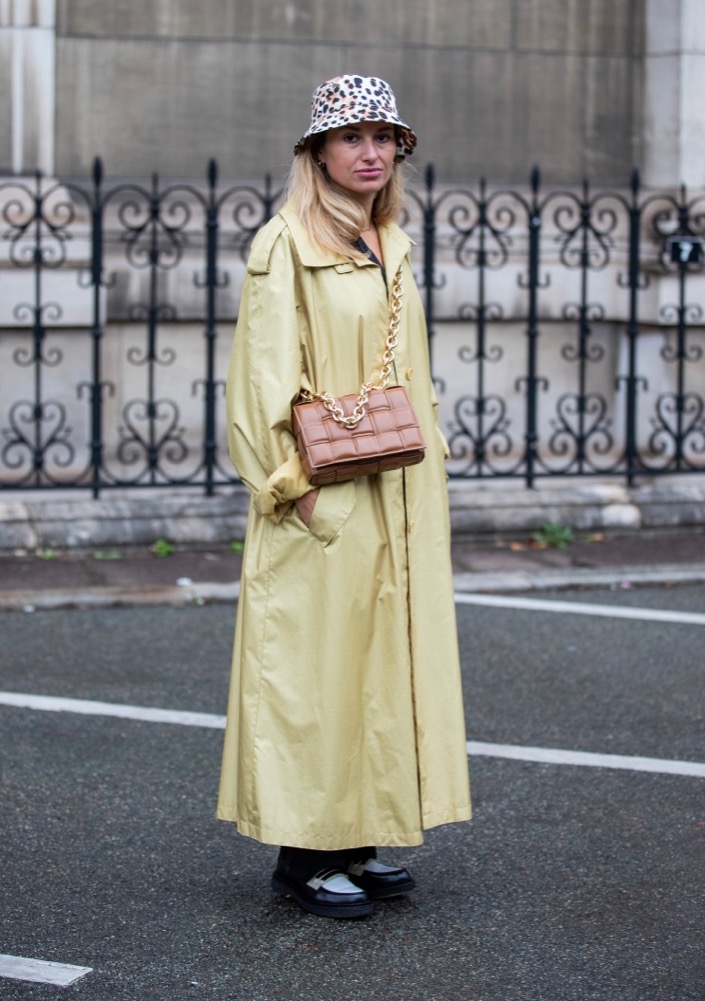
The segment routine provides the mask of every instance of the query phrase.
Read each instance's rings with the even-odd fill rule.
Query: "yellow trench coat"
[[[410,239],[394,224],[379,233],[389,282],[403,265],[404,291],[396,366],[398,380],[408,388],[428,447],[421,465],[322,487],[308,529],[292,502],[313,488],[305,478],[291,433],[290,410],[302,387],[339,395],[351,393],[378,371],[388,318],[387,297],[379,269],[371,263],[354,264],[314,247],[291,208],[285,208],[258,233],[250,253],[227,388],[228,425],[232,463],[253,494],[244,553],[218,811],[219,818],[236,822],[239,831],[264,843],[330,850],[367,845],[415,845],[423,842],[422,829],[470,818],[468,774],[449,546],[449,530],[443,438],[437,427],[423,310],[409,264]]]

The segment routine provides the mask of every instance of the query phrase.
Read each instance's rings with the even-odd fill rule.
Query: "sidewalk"
[[[0,610],[72,607],[103,607],[142,604],[181,604],[236,600],[242,555],[222,546],[203,550],[177,547],[170,555],[158,556],[147,547],[136,549],[107,549],[82,552],[41,550],[0,556]],[[639,533],[627,535],[575,531],[574,540],[564,550],[549,546],[542,548],[527,539],[502,538],[452,542],[452,558],[456,590],[467,592],[509,592],[597,586],[628,587],[658,583],[663,585],[705,581],[705,534],[699,526],[677,532]]]

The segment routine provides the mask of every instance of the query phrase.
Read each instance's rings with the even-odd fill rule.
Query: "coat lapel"
[[[397,225],[393,223],[380,228],[380,239],[385,267],[388,277],[388,283],[392,280],[402,262],[408,254],[413,242],[403,230]]]
[[[320,248],[312,241],[292,207],[288,203],[280,211],[280,215],[286,223],[296,248],[300,260],[303,266],[312,268],[333,267],[340,271],[342,269],[349,270],[351,266],[364,267],[374,266],[371,261],[348,261],[335,252]],[[413,242],[400,227],[392,223],[380,228],[380,238],[386,273],[393,276],[404,258],[408,253]]]

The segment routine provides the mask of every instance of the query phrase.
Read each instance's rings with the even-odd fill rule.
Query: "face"
[[[365,122],[332,129],[327,132],[324,144],[319,153],[318,162],[324,164],[330,178],[350,195],[362,202],[371,202],[391,177],[397,152],[394,125],[380,122]]]

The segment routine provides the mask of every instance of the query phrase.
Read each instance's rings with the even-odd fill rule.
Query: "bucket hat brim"
[[[402,159],[414,152],[417,142],[416,135],[409,125],[399,116],[394,95],[389,85],[379,78],[354,75],[344,75],[329,80],[319,86],[313,93],[311,108],[311,121],[308,129],[294,147],[294,155],[300,154],[311,137],[345,125],[358,124],[364,122],[382,122],[396,126],[398,141],[398,157]]]

